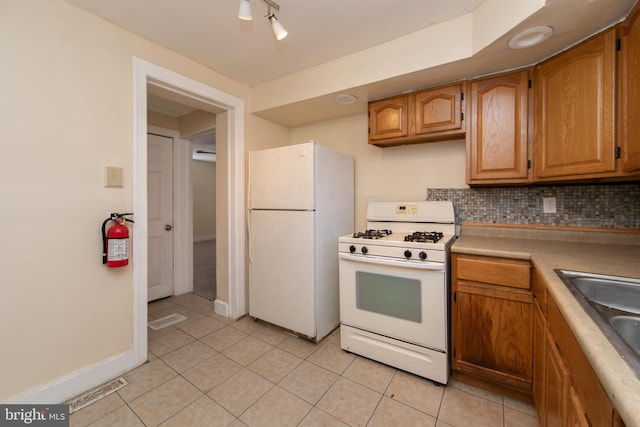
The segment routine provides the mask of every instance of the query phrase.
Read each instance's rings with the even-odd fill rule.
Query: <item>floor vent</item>
[[[149,322],[148,325],[151,329],[156,330],[162,329],[164,328],[180,322],[187,319],[185,316],[175,313],[171,314],[171,315]]]
[[[79,410],[105,397],[127,385],[127,381],[121,377],[111,381],[85,393],[67,402],[69,405],[70,414]]]

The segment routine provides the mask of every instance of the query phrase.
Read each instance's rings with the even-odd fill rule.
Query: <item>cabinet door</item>
[[[547,331],[545,317],[536,299],[533,305],[533,382],[532,386],[534,403],[537,408],[539,414],[545,414],[544,401],[544,395],[545,385],[544,380],[545,370]]]
[[[569,375],[564,363],[551,334],[547,334],[547,348],[545,366],[545,382],[546,386],[544,404],[544,418],[543,425],[547,427],[562,427],[566,425],[567,415],[566,411],[569,380]]]
[[[535,181],[604,177],[615,175],[615,106],[614,102],[615,40],[615,30],[609,30],[561,54],[536,67],[535,85],[536,101],[536,130]]]
[[[592,425],[588,419],[582,403],[574,387],[570,387],[569,394],[569,400],[568,404],[569,408],[568,412],[569,420],[568,425],[571,427],[591,427]]]
[[[614,410],[590,363],[572,332],[553,298],[547,298],[547,321],[549,332],[553,338],[568,367],[571,371],[571,379],[572,385],[584,404],[586,418],[590,420],[593,426],[611,427],[614,416]]]
[[[639,3],[622,28],[623,32],[621,55],[620,85],[619,92],[621,102],[620,111],[620,126],[621,134],[620,138],[623,166],[623,171],[640,171],[640,104],[638,100],[640,96],[640,5]]]
[[[385,139],[406,137],[410,136],[409,128],[409,106],[413,99],[413,94],[408,94],[369,103],[369,141],[376,141]]]
[[[462,135],[465,133],[463,117],[463,83],[419,91],[415,95],[415,135],[451,137],[455,135]]]
[[[529,73],[527,70],[471,82],[468,100],[470,107],[470,118],[471,122],[467,139],[467,184],[485,183],[518,183],[527,182],[529,178],[528,167],[529,87]]]
[[[532,378],[532,297],[530,292],[526,291],[457,280],[456,285],[452,313],[454,317],[452,335],[453,355],[452,369],[502,385],[521,392],[530,393]]]

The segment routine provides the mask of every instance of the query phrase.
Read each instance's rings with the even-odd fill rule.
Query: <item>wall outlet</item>
[[[556,213],[556,198],[554,197],[543,197],[543,213]]]

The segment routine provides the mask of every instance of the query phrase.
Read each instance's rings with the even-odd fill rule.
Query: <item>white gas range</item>
[[[367,230],[339,237],[341,348],[444,384],[448,382],[449,373],[449,340],[448,321],[450,281],[449,276],[449,249],[455,238],[455,219],[453,204],[447,201],[422,201],[418,202],[371,202],[367,211]]]

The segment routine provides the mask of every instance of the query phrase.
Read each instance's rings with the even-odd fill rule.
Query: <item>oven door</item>
[[[447,277],[446,264],[423,261],[398,260],[340,253],[339,257],[340,279],[340,315],[342,324],[422,346],[439,351],[446,352],[447,346]]]

